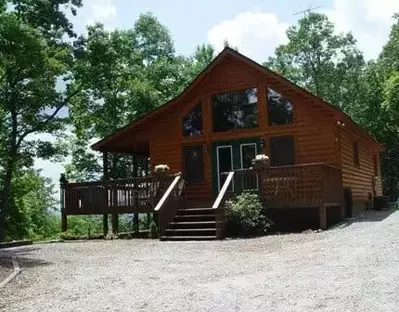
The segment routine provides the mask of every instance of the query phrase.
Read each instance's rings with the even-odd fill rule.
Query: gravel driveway
[[[23,272],[19,277],[0,292],[0,310],[9,311],[211,311],[399,311],[399,213],[371,212],[363,218],[322,233],[278,235],[254,239],[207,242],[160,242],[155,240],[95,241],[36,245],[12,249],[0,253],[14,253],[18,258]]]

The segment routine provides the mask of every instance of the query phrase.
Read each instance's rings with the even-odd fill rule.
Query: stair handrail
[[[218,209],[223,202],[226,196],[227,192],[227,190],[233,179],[234,175],[234,171],[230,171],[232,172],[229,172],[227,177],[212,207],[214,209]]]
[[[181,174],[178,174],[173,180],[157,204],[154,209],[154,218],[157,222],[159,236],[160,238],[163,236],[166,229],[169,225],[177,211],[180,205],[179,201],[185,184],[185,182]],[[174,198],[174,202],[170,201]]]
[[[216,234],[217,238],[222,239],[224,236],[224,231],[225,221],[223,205],[226,199],[228,187],[229,187],[233,180],[234,175],[234,171],[230,171],[232,172],[229,172],[227,177],[214,203],[212,207],[215,211],[216,225]]]

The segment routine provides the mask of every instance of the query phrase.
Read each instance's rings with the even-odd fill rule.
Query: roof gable
[[[350,117],[337,107],[328,103],[319,97],[311,93],[280,75],[254,61],[249,58],[230,48],[226,47],[178,96],[162,105],[158,108],[152,111],[135,121],[118,130],[112,134],[106,137],[92,145],[92,149],[100,151],[110,141],[115,139],[121,135],[137,127],[179,104],[198,86],[203,82],[206,82],[209,73],[216,67],[223,64],[227,60],[232,58],[240,61],[257,71],[260,71],[265,74],[271,79],[286,86],[306,98],[312,100],[317,104],[333,112],[337,119],[342,119],[347,122],[351,122],[361,131],[378,143],[371,135],[351,119]]]

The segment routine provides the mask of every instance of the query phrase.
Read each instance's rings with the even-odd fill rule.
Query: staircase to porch
[[[169,227],[165,231],[165,235],[161,237],[161,240],[177,241],[192,240],[214,240],[218,238],[217,236],[216,219],[215,209],[211,208],[187,208],[185,209],[179,209],[172,222],[170,222]]]

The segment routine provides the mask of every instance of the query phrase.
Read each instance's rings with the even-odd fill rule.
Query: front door
[[[237,140],[218,142],[213,143],[212,149],[213,187],[214,195],[217,195],[222,187],[227,176],[223,173],[231,171],[231,170],[244,169],[251,167],[251,161],[260,151],[260,139],[256,138],[253,139]],[[234,188],[234,184],[230,187]]]

